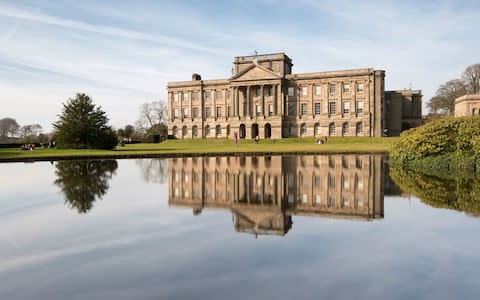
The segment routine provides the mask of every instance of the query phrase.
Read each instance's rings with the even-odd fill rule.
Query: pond
[[[206,157],[161,159],[68,161],[0,164],[0,299],[358,299],[477,299],[480,292],[479,278],[480,254],[479,184],[474,179],[458,182],[393,171],[391,179],[386,157],[367,155],[312,155],[306,156]]]

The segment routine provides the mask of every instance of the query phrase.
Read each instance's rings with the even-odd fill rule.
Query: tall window
[[[227,102],[228,101],[230,101],[231,100],[232,92],[231,90],[227,90],[226,93]]]
[[[232,116],[232,106],[228,106],[227,109],[227,116],[230,117]]]
[[[215,91],[215,100],[221,100],[222,96],[222,92],[220,91]]]
[[[290,116],[294,116],[296,113],[296,107],[295,103],[288,103],[288,115]]]
[[[320,85],[316,85],[315,88],[315,95],[321,95],[321,87]]]
[[[357,92],[364,92],[364,83],[357,83]]]
[[[336,133],[336,127],[334,123],[330,123],[329,126],[329,136],[334,136]]]
[[[364,102],[362,101],[358,101],[357,103],[356,112],[359,113],[363,113],[364,111]]]
[[[308,94],[308,87],[306,86],[302,86],[301,89],[301,95],[303,96],[307,96]]]
[[[192,91],[192,101],[197,101],[198,99],[198,97],[199,93],[194,91],[193,93]]]
[[[349,130],[349,126],[348,123],[344,123],[343,125],[342,123],[342,136],[348,135]]]
[[[179,97],[179,93],[173,93],[173,96],[174,102],[178,102]]]
[[[344,83],[343,86],[343,93],[349,93],[350,91],[350,84],[346,83]]]
[[[183,101],[184,100],[185,101],[189,101],[190,97],[190,91],[189,93],[188,91],[184,93]]]
[[[300,109],[301,111],[301,115],[306,115],[307,113],[307,103],[301,103]]]
[[[363,123],[357,123],[356,126],[356,134],[358,135],[363,134],[364,130],[363,125]]]
[[[288,96],[295,96],[295,88],[293,87],[288,87]]]
[[[205,93],[205,99],[206,101],[210,101],[211,99],[211,93],[214,91],[207,91],[203,92]]]
[[[198,116],[198,107],[193,107],[192,110],[192,116],[193,118],[197,118]]]
[[[267,88],[267,95],[269,96],[273,96],[273,87],[271,86]]]
[[[179,110],[180,109],[176,108],[174,110],[174,119],[180,118],[179,117]]]
[[[217,106],[216,109],[216,117],[218,118],[222,116],[222,110],[221,112],[222,107],[221,106]]]
[[[207,118],[211,117],[211,107],[207,106],[206,108],[205,106],[205,117]]]
[[[256,116],[261,116],[262,112],[262,106],[260,105],[256,105]]]
[[[320,115],[321,113],[321,104],[320,102],[316,102],[315,104],[314,102],[314,109],[315,115]]]
[[[257,87],[255,91],[257,92],[255,92],[257,97],[260,97],[261,95],[261,87]]]
[[[269,104],[269,113],[268,111],[269,116],[272,116],[273,114],[273,110],[274,112],[273,107],[274,109],[273,105],[274,104]]]
[[[336,102],[329,102],[329,114],[332,115],[336,114]]]
[[[349,114],[350,112],[350,103],[349,101],[345,101],[344,103],[343,101],[343,114]]]
[[[336,93],[336,85],[334,84],[329,84],[329,91],[331,94]]]
[[[183,108],[183,117],[188,118],[189,116],[189,109],[187,108]]]

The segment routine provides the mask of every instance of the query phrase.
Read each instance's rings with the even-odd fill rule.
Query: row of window
[[[226,111],[224,113],[224,107],[220,106],[216,106],[215,116],[218,118],[222,117],[225,113],[228,118],[229,117],[233,116],[233,110],[232,106],[227,106]],[[183,116],[180,116],[180,108],[174,108],[173,115],[175,120],[182,117],[186,118],[190,117],[189,108],[185,107],[183,110]],[[331,101],[328,105],[328,112],[331,116],[337,114],[337,102]],[[351,111],[350,105],[350,101],[343,101],[341,111],[342,114],[349,114]],[[321,102],[314,102],[314,115],[321,115],[322,109]],[[357,101],[355,113],[364,113],[364,101]],[[288,115],[296,115],[296,103],[288,103]],[[300,115],[307,115],[308,111],[308,103],[300,103]],[[212,107],[206,106],[204,109],[204,117],[207,118],[212,117]],[[274,113],[274,107],[272,103],[267,106],[267,115],[271,117]],[[261,116],[263,112],[262,109],[262,105],[256,105],[255,112],[256,116]],[[198,112],[198,107],[192,107],[192,118],[196,118],[199,116]]]
[[[308,86],[302,86],[298,89],[297,93],[301,96],[308,96]],[[334,94],[336,93],[337,85],[335,84],[328,84],[328,90],[330,94]],[[350,93],[350,84],[348,83],[343,83],[342,85],[342,89],[343,93]],[[362,93],[360,92],[364,92],[364,83],[356,83],[356,91]],[[318,96],[321,95],[321,85],[315,85],[314,88],[314,94]],[[295,87],[288,87],[288,96],[295,96]]]
[[[189,101],[191,96],[193,101],[198,101],[200,92],[196,91],[187,92],[176,92],[172,93],[173,101],[177,102],[180,100]],[[223,95],[225,91],[204,91],[204,97],[207,102],[212,99],[219,100],[223,99]],[[301,96],[308,96],[308,86],[301,86],[296,93]],[[273,96],[273,86],[265,86],[264,89],[264,96]],[[337,84],[328,84],[328,90],[330,94],[336,94]],[[350,83],[342,83],[342,89],[343,93],[350,93]],[[356,83],[356,92],[364,92],[364,83]],[[321,95],[321,85],[314,85],[314,94],[318,96]],[[288,87],[288,96],[295,96],[296,87]],[[260,97],[262,92],[261,86],[254,89],[254,94],[256,97]],[[226,90],[226,99],[229,100],[232,98],[232,90]]]

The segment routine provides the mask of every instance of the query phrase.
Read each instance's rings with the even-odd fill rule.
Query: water
[[[319,156],[193,158],[102,161],[14,163],[0,165],[0,299],[286,299],[477,299],[479,293],[480,241],[478,237],[480,223],[476,209],[478,184],[464,184],[463,196],[456,198],[434,195],[424,203],[413,195],[412,184],[427,187],[430,179],[394,174],[403,191],[390,179],[385,159],[381,156],[349,155]],[[436,198],[441,200],[439,206],[433,202]],[[422,188],[428,198],[428,189]]]

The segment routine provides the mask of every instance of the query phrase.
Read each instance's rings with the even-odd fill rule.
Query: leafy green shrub
[[[480,116],[474,117],[466,117],[460,118],[450,117],[437,120],[427,124],[402,133],[400,140],[394,144],[391,153],[391,159],[396,162],[407,163],[417,159],[421,159],[432,156],[439,156],[451,153],[462,155],[473,155],[479,151],[480,141],[476,138],[480,136]]]

